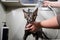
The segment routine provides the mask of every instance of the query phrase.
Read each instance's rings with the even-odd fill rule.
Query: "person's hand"
[[[31,23],[26,26],[26,30],[29,30],[30,32],[34,32],[38,30],[40,27],[40,22],[35,22]]]
[[[50,1],[44,1],[43,3],[43,7],[49,7],[47,6],[51,5]]]

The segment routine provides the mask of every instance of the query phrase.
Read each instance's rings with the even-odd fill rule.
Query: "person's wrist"
[[[42,28],[41,24],[42,23],[38,22],[37,23],[38,28]]]
[[[51,2],[49,1],[44,1],[43,3],[43,7],[46,7],[51,6]]]

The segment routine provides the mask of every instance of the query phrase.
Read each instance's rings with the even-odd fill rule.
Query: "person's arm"
[[[45,20],[41,22],[40,21],[40,25],[44,28],[59,28],[59,25],[57,20],[57,16],[54,17],[47,20]]]
[[[60,6],[60,2],[54,1],[56,2],[44,1],[43,6],[50,6],[59,8]]]
[[[59,8],[60,6],[60,2],[50,2],[51,5],[50,6]]]
[[[37,30],[41,28],[51,28],[56,29],[60,29],[59,25],[60,27],[60,15],[57,16],[53,17],[49,19],[39,22],[35,22],[31,23],[26,26],[26,30],[30,30],[32,32]]]

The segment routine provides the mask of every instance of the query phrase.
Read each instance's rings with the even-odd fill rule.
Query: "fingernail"
[[[31,26],[31,24],[29,24],[25,27],[27,28]]]
[[[29,30],[29,28],[25,28],[25,30]]]

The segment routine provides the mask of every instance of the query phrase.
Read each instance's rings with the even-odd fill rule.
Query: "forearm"
[[[50,2],[50,4],[47,4],[53,7],[55,7],[60,8],[60,2]]]
[[[57,21],[57,16],[54,17],[44,21],[40,22],[40,25],[44,28],[58,28],[59,25]]]

